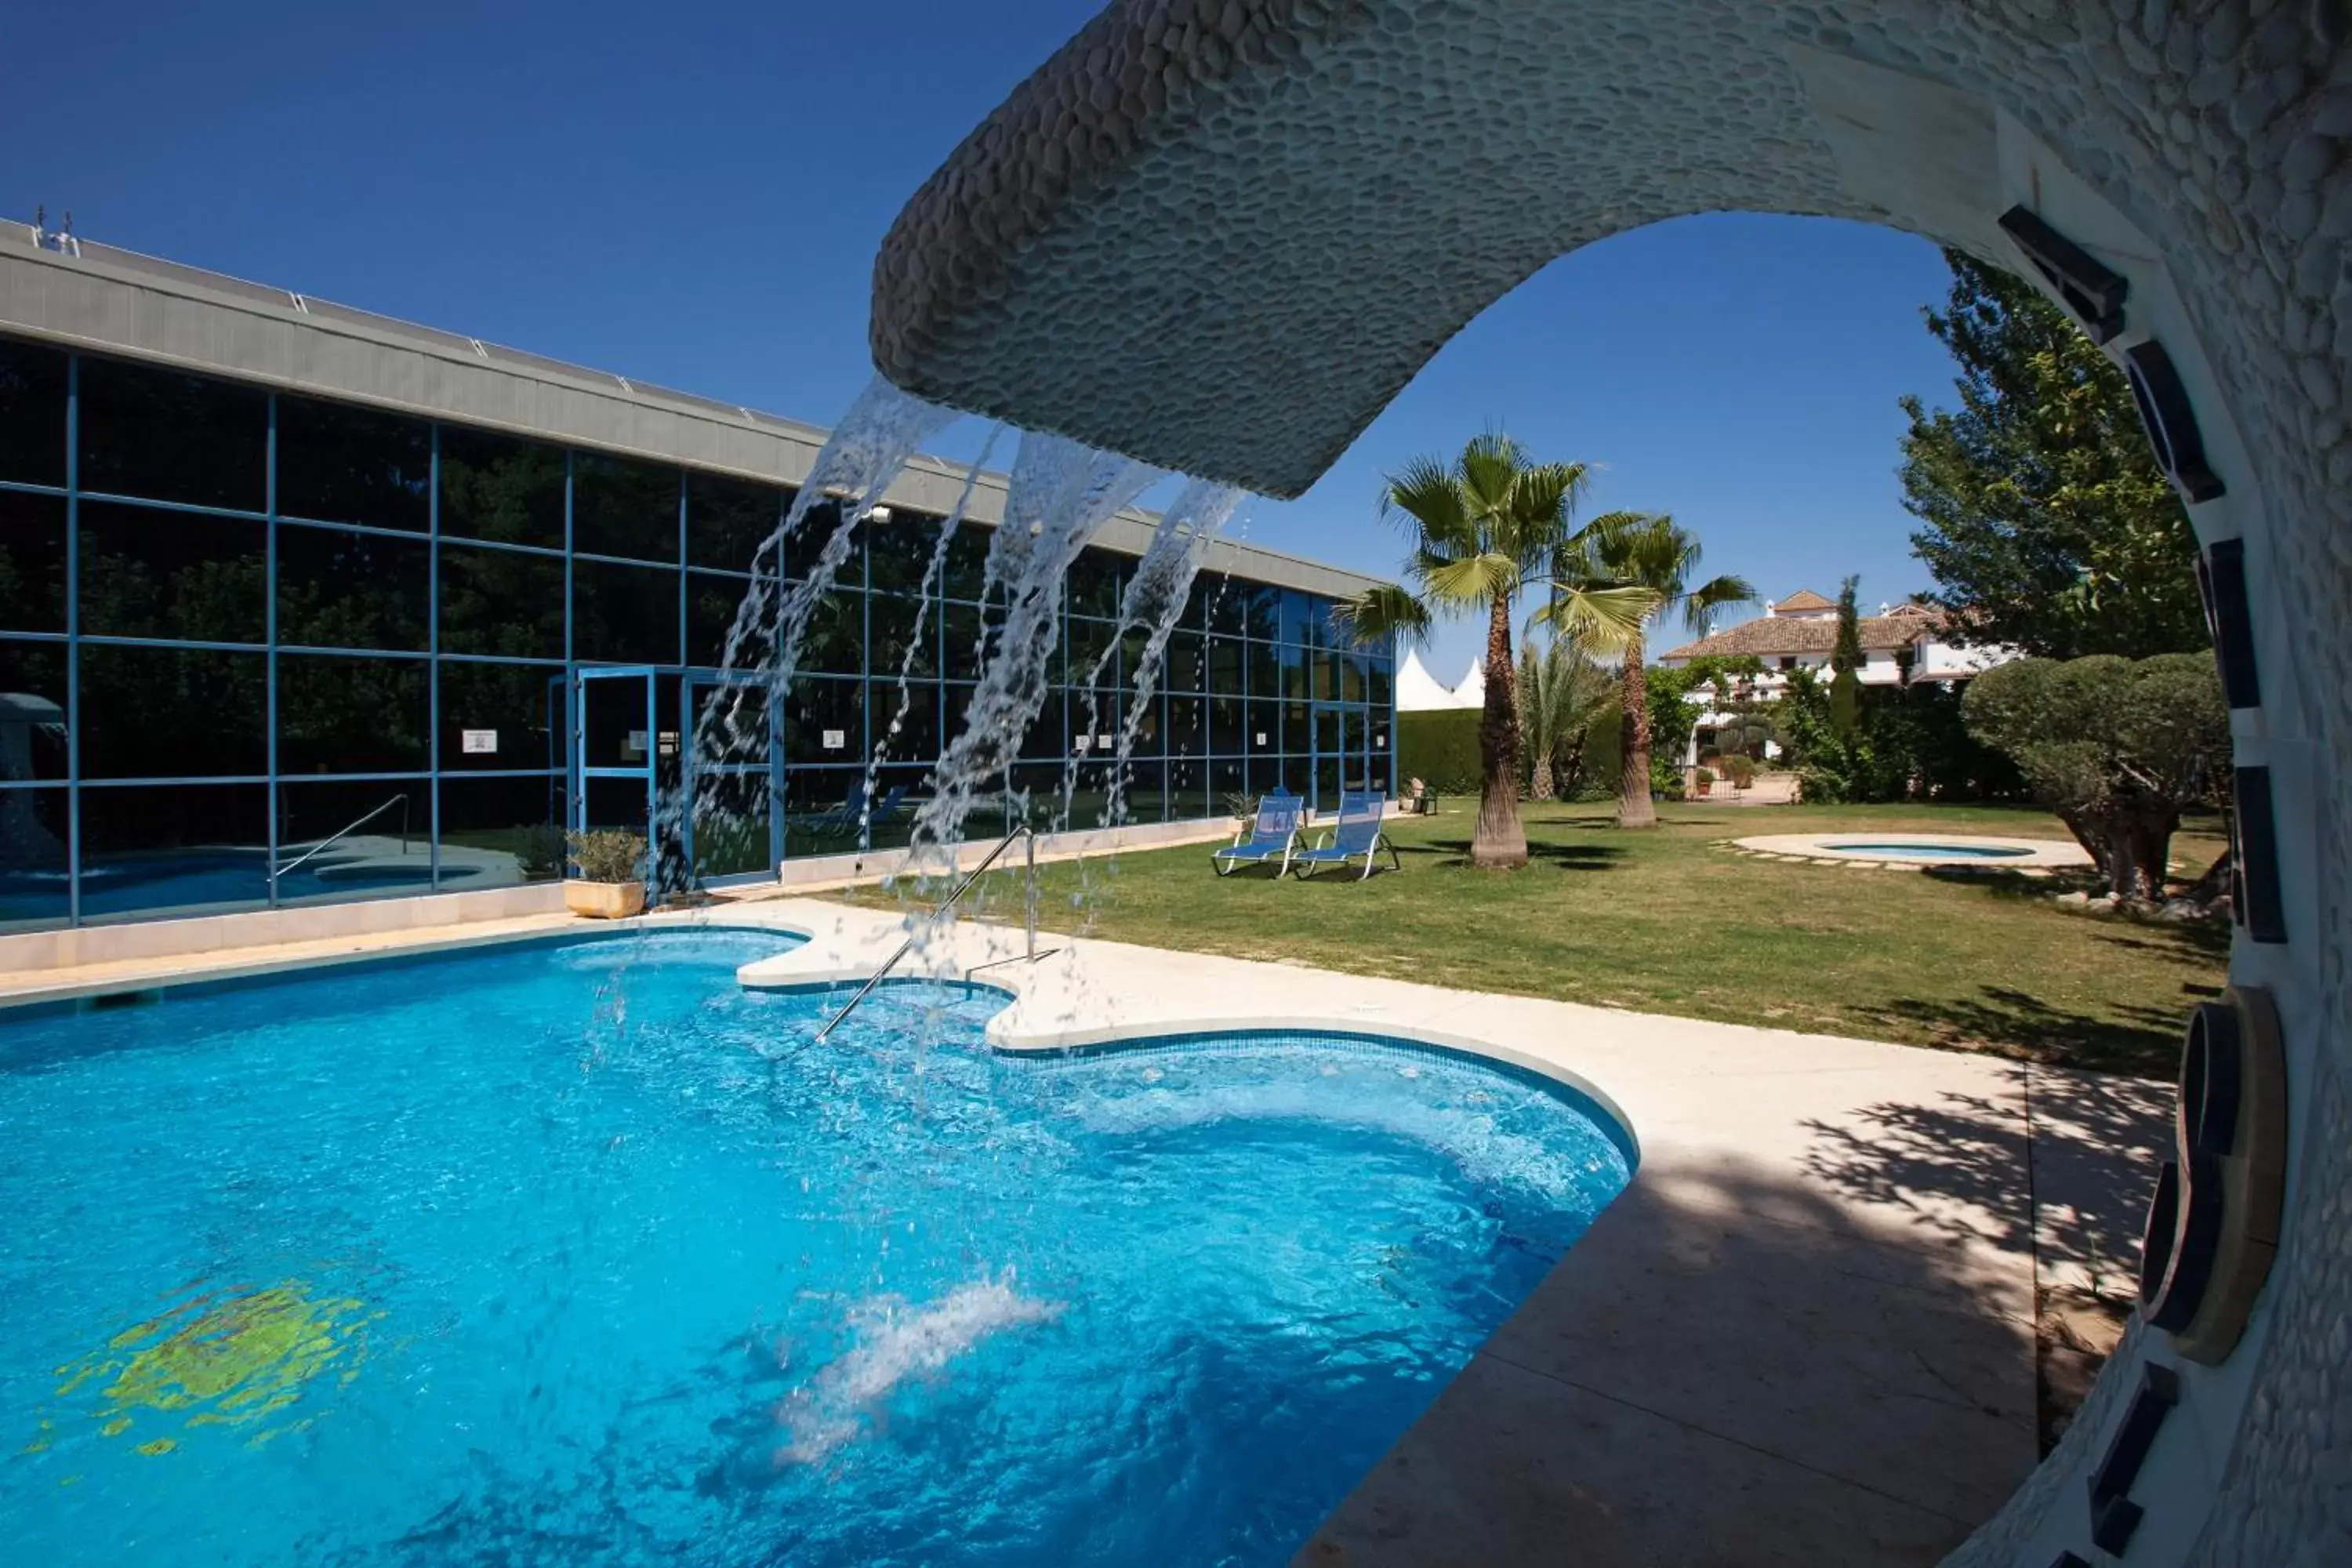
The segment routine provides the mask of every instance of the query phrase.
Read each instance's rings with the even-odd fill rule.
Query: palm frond
[[[1440,553],[1457,554],[1477,549],[1475,527],[1452,467],[1433,457],[1419,457],[1388,478],[1382,495],[1381,512],[1382,519],[1413,535],[1423,550],[1433,548]]]
[[[1555,583],[1549,601],[1536,611],[1530,621],[1595,653],[1621,653],[1639,637],[1645,619],[1657,609],[1661,601],[1654,590],[1636,584],[1593,585]]]
[[[1760,596],[1749,581],[1733,574],[1722,574],[1686,593],[1684,601],[1685,625],[1693,634],[1702,638],[1709,635],[1716,611],[1736,605],[1758,604]]]
[[[1485,608],[1496,597],[1516,593],[1522,579],[1517,561],[1507,555],[1489,552],[1452,561],[1421,574],[1433,605],[1460,610]]]
[[[1434,622],[1429,606],[1402,587],[1392,584],[1381,584],[1335,604],[1330,613],[1333,626],[1354,646],[1360,647],[1372,646],[1391,637],[1408,644],[1423,640]]]

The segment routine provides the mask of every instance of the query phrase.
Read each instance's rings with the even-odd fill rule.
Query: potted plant
[[[1710,768],[1700,766],[1693,769],[1693,784],[1692,792],[1695,797],[1701,798],[1708,797],[1716,774]]]
[[[617,829],[569,833],[566,840],[572,868],[577,875],[564,883],[566,906],[575,915],[602,919],[625,918],[642,912],[646,903],[646,888],[641,875],[646,851],[646,840],[637,835]]]
[[[1744,792],[1753,784],[1757,773],[1756,764],[1752,759],[1742,753],[1732,753],[1722,758],[1720,763],[1722,775],[1729,784],[1735,795]]]

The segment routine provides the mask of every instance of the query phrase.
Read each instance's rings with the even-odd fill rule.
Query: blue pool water
[[[1046,1061],[998,1058],[980,1044],[992,996],[932,987],[886,988],[823,1048],[807,1047],[824,1001],[741,992],[733,969],[785,943],[772,934],[641,935],[358,969],[102,1012],[0,1023],[0,1507],[13,1562],[268,1564],[1234,1563],[1283,1562],[1628,1179],[1621,1149],[1568,1099],[1495,1069],[1334,1037],[1200,1042]]]
[[[1865,854],[1892,859],[1951,860],[2021,858],[2034,853],[2031,849],[1990,845],[1906,842],[1867,842],[1841,840],[1828,842],[1825,847],[1852,854]]]

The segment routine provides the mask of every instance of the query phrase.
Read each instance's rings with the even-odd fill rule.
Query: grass
[[[2002,874],[1969,876],[1793,864],[1738,856],[1713,841],[1770,833],[1918,830],[2065,838],[2056,819],[2033,809],[1989,806],[1742,807],[1667,804],[1656,832],[1618,831],[1607,805],[1531,805],[1525,809],[1532,864],[1517,873],[1474,872],[1465,863],[1475,801],[1447,798],[1433,816],[1394,824],[1405,870],[1360,882],[1325,875],[1305,882],[1254,871],[1215,879],[1203,846],[1042,868],[1042,917],[1046,927],[1127,942],[1615,1007],[1987,1052],[2092,1068],[2170,1078],[2188,1006],[2224,984],[2228,928],[2118,919],[2070,910],[2049,900],[2062,884]],[[2221,849],[2210,830],[2185,832],[2173,841],[2180,875],[2195,875]],[[1018,911],[1018,873],[992,874],[983,908]],[[841,896],[889,906],[901,893],[866,888]]]

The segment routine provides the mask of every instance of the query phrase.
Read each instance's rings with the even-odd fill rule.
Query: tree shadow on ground
[[[1938,1045],[1984,1052],[2054,1066],[2159,1079],[2171,1077],[2176,1069],[2185,1005],[2126,1005],[2104,1016],[2056,1008],[2031,994],[2009,986],[1981,986],[1975,998],[1895,998],[1885,1010],[1924,1027]]]
[[[1561,844],[1533,840],[1528,844],[1529,864],[1549,864],[1566,870],[1612,870],[1626,858],[1627,853],[1622,847],[1610,845]],[[1416,856],[1432,858],[1441,864],[1466,864],[1473,842],[1468,838],[1444,838],[1398,846],[1402,857],[1409,862]]]
[[[2037,1427],[2045,1454],[2069,1423],[2131,1304],[2142,1220],[2158,1164],[2171,1142],[2172,1086],[2029,1067],[2024,1107],[1979,1096],[1948,1093],[1925,1105],[1884,1102],[1865,1107],[1841,1123],[1811,1121],[1804,1163],[1811,1174],[1839,1193],[1906,1215],[1931,1246],[1956,1247],[1986,1243],[2011,1251],[2032,1247],[2036,1255]]]
[[[1997,1271],[1930,1239],[1912,1237],[1801,1169],[1729,1153],[1648,1164],[1320,1529],[1299,1560],[1403,1568],[1432,1563],[1559,1563],[1564,1541],[1591,1563],[1833,1563],[1861,1568],[1937,1562],[2022,1480],[2032,1464],[2033,1349],[2015,1313],[2028,1270],[2021,1258]]]

